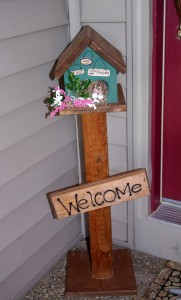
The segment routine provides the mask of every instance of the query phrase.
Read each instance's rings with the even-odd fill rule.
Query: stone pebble
[[[168,278],[173,282],[176,283],[180,282],[180,278],[172,276]]]
[[[171,284],[175,287],[181,287],[181,283],[173,283]]]
[[[164,286],[161,291],[160,291],[155,299],[156,300],[180,300],[181,298],[177,295],[175,295],[169,291],[174,288],[176,289],[180,289],[181,285],[181,274],[180,270],[173,270],[173,271],[169,277],[168,278],[164,285]]]
[[[177,276],[181,275],[181,273],[178,271],[173,271],[172,273],[172,277],[173,276],[179,277]]]
[[[167,292],[166,292],[162,290],[163,291],[160,291],[159,295],[160,297],[164,297],[167,296]]]
[[[163,288],[165,289],[164,290],[165,292],[169,292],[171,288],[172,290],[173,286],[167,286]]]
[[[164,291],[168,293],[171,289],[176,288],[178,288],[172,285],[170,286],[168,286],[164,287]]]

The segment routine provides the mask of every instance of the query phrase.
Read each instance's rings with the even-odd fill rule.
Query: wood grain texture
[[[126,105],[112,104],[108,104],[106,105],[102,105],[99,107],[94,111],[93,108],[76,108],[66,109],[60,112],[59,114],[62,115],[71,115],[87,113],[108,112],[125,112],[126,110]]]
[[[137,199],[146,196],[150,194],[147,178],[146,171],[143,169],[136,170],[113,176],[100,180],[94,182],[81,185],[51,193],[48,194],[50,201],[54,211],[57,218],[62,218],[86,212],[95,211],[95,216],[98,209],[131,200]]]
[[[122,56],[121,52],[105,39],[93,29],[88,25],[83,27],[83,28],[76,36],[72,41],[70,45],[60,54],[55,71],[55,77],[58,79],[62,77],[67,70],[76,59],[83,51],[86,47],[90,47],[92,49],[104,59],[119,71],[124,74],[126,71],[126,66]]]
[[[69,252],[68,256],[67,269],[67,277],[66,282],[65,295],[68,297],[82,296],[86,297],[91,296],[111,296],[132,295],[136,294],[136,284],[132,262],[131,254],[129,250],[125,249],[113,250],[113,262],[114,276],[107,280],[99,280],[92,278],[88,252],[84,251],[79,251]]]
[[[62,111],[59,113],[61,116],[66,115],[71,115],[87,113],[108,112],[124,112],[126,111],[126,107],[125,103],[124,105],[114,103],[110,104],[102,105],[96,108],[98,109],[94,110],[93,108],[76,108],[66,109]]]
[[[108,177],[108,156],[107,133],[107,126],[106,113],[98,113],[94,114],[88,113],[90,114],[83,114],[82,117],[83,139],[84,147],[84,156],[86,176],[86,182],[91,182],[102,179]],[[107,279],[113,277],[112,260],[112,245],[111,222],[111,212],[109,207],[95,211],[89,212],[89,224],[91,247],[91,259],[92,277],[98,279]]]
[[[81,25],[84,26],[88,25],[101,35],[105,39],[111,44],[119,50],[122,54],[125,60],[127,55],[126,42],[126,23],[119,23],[121,22],[115,23],[110,23],[90,22],[81,23],[83,24]]]

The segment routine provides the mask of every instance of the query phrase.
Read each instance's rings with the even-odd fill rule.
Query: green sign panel
[[[68,76],[71,71],[75,76],[75,78],[79,77],[81,81],[89,79],[91,80],[88,90],[91,99],[97,99],[103,102],[112,103],[118,103],[117,84],[117,70],[90,48],[88,46],[74,62],[65,73],[64,76],[65,86],[68,82]],[[67,87],[65,92],[68,92]]]

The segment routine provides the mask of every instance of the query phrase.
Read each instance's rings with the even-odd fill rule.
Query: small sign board
[[[90,76],[94,76],[109,77],[110,75],[110,70],[104,69],[88,69],[88,75]]]
[[[145,169],[136,170],[109,177],[105,179],[81,185],[52,192],[48,193],[47,195],[55,218],[59,219],[71,216],[112,205],[139,198],[149,195],[150,193],[147,177]]]

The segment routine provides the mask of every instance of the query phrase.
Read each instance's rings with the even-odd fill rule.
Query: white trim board
[[[162,221],[156,220],[149,218],[145,219],[141,218],[136,220],[136,228],[135,228],[137,232],[136,237],[136,249],[144,252],[149,253],[155,256],[171,260],[181,262],[181,241],[180,243],[181,226]]]
[[[134,167],[133,150],[133,37],[132,10],[132,0],[127,0],[125,1],[126,9],[126,17],[127,23],[126,21],[127,49],[127,62],[126,60],[127,68],[127,74],[126,72],[127,80],[127,134],[127,147],[128,151],[127,156],[127,163],[128,171],[133,169]],[[128,207],[127,211],[128,215],[128,240],[127,244],[129,248],[134,248],[134,242],[135,244],[134,237],[134,205],[133,201],[132,201],[128,203]]]

